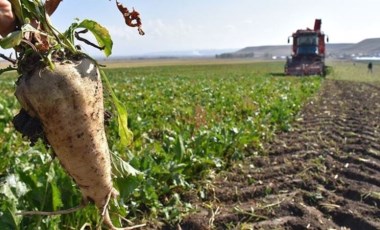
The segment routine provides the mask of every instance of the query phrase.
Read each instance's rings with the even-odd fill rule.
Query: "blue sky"
[[[75,18],[84,19],[93,19],[108,28],[114,41],[113,56],[126,55],[136,55],[154,52],[184,50],[207,49],[242,48],[249,46],[286,44],[288,36],[297,29],[313,27],[315,18],[322,18],[322,29],[329,37],[331,43],[344,42],[358,42],[365,38],[380,37],[380,0],[374,0],[238,0],[121,0],[119,1],[132,10],[132,6],[141,13],[145,36],[140,36],[136,30],[125,26],[123,19],[115,5],[115,0],[64,0],[52,18],[53,24],[64,31]],[[90,54],[102,56],[100,52],[83,45]]]

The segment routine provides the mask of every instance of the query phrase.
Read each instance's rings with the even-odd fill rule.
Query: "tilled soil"
[[[314,229],[380,229],[380,87],[371,84],[326,80],[319,94],[304,107],[290,132],[279,133],[272,142],[265,144],[266,156],[253,156],[246,159],[240,166],[218,176],[206,199],[195,203],[199,210],[184,220],[178,229]]]

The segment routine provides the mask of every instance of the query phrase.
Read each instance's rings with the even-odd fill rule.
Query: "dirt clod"
[[[21,109],[19,113],[13,118],[12,122],[16,130],[22,134],[24,138],[25,137],[30,140],[30,145],[32,146],[39,140],[37,139],[42,139],[45,144],[48,145],[48,143],[44,134],[43,131],[42,125],[39,119],[31,117],[24,109]]]

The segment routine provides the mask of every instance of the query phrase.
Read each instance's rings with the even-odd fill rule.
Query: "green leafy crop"
[[[113,203],[115,211],[132,221],[145,219],[153,221],[160,221],[174,225],[195,208],[185,198],[189,193],[204,198],[208,193],[207,189],[216,173],[230,167],[251,154],[261,155],[261,146],[277,131],[291,129],[292,121],[303,104],[320,86],[321,78],[270,77],[268,69],[282,70],[282,63],[257,63],[252,64],[216,65],[201,65],[108,69],[103,70],[110,78],[109,84],[121,104],[128,108],[128,127],[134,132],[134,138],[127,150],[118,137],[119,133],[119,126],[116,120],[112,120],[107,130],[110,148],[116,156],[128,160],[129,165],[117,160],[114,183],[120,192],[120,200]],[[53,217],[27,217],[11,216],[18,210],[43,210],[66,209],[76,206],[80,201],[80,194],[57,162],[52,160],[41,142],[32,148],[17,134],[12,131],[11,120],[18,106],[12,95],[14,76],[9,75],[0,78],[0,108],[4,108],[0,118],[0,150],[0,185],[6,190],[0,190],[0,223],[9,227],[1,229],[33,229],[37,228],[46,229],[80,228],[86,224],[94,225],[98,224],[97,211],[92,207],[72,214]],[[109,101],[106,105],[109,111],[117,108]]]

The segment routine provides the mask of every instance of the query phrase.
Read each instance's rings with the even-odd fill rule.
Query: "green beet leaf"
[[[118,132],[121,140],[121,144],[126,147],[130,145],[131,144],[133,139],[133,135],[132,131],[128,128],[128,114],[126,109],[118,99],[114,92],[113,91],[109,81],[106,75],[102,69],[100,73],[106,84],[106,86],[110,93],[112,98],[112,101],[115,106],[117,111],[118,121]]]
[[[113,44],[111,37],[107,29],[96,22],[91,20],[83,20],[79,25],[78,23],[78,28],[84,28],[89,30],[95,37],[100,47],[104,47],[103,52],[104,52],[106,56],[110,56],[112,52],[112,48]]]
[[[23,36],[23,35],[22,31],[16,31],[9,34],[5,37],[1,39],[0,40],[0,47],[4,49],[9,49],[14,47],[20,44],[22,40]]]

